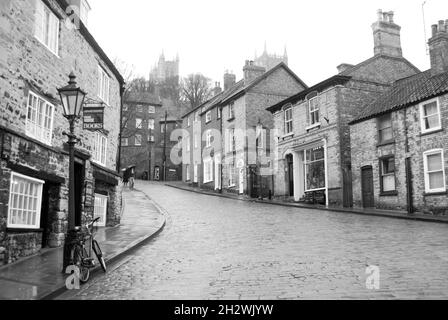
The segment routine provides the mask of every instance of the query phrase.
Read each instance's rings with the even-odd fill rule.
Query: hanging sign
[[[104,129],[104,108],[105,107],[100,104],[88,104],[84,106],[83,113],[83,129],[88,130],[95,130]]]

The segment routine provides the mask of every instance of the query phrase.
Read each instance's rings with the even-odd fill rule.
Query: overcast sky
[[[138,74],[147,77],[163,49],[167,58],[174,58],[179,52],[181,75],[199,72],[216,81],[223,82],[222,77],[226,69],[232,70],[240,80],[245,59],[253,59],[255,52],[261,53],[266,40],[268,52],[282,54],[286,44],[289,57],[289,66],[307,85],[313,85],[337,73],[336,66],[343,62],[355,64],[373,56],[373,38],[371,24],[377,20],[376,10],[395,11],[395,22],[402,27],[401,37],[404,56],[422,70],[429,69],[429,58],[426,53],[422,8],[423,0],[309,0],[305,1],[299,0],[159,0],[89,0],[92,7],[89,24],[90,31],[111,58],[118,58],[135,67]],[[448,0],[427,0],[424,6],[426,19],[426,38],[430,37],[431,25],[442,19],[448,19]]]

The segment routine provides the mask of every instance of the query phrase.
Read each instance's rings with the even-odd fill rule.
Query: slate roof
[[[431,70],[428,70],[407,78],[396,81],[388,91],[383,94],[375,101],[360,111],[355,120],[349,124],[354,124],[360,122],[397,110],[413,105],[448,92],[448,72],[446,72],[432,76]]]

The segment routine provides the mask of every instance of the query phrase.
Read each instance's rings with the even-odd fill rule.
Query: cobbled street
[[[119,267],[106,275],[98,276],[79,291],[70,293],[70,299],[408,299],[448,298],[448,224],[432,223],[274,206],[209,196],[178,190],[158,184],[138,182],[137,188],[145,192],[168,212],[167,226],[159,236],[139,249]],[[366,268],[371,265],[380,266],[380,290],[367,290],[366,285]]]

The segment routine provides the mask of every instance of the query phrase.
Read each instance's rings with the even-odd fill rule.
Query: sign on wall
[[[96,130],[103,129],[104,127],[104,108],[105,107],[100,104],[92,104],[90,105],[88,104],[84,106],[83,115],[83,129],[88,130]]]

